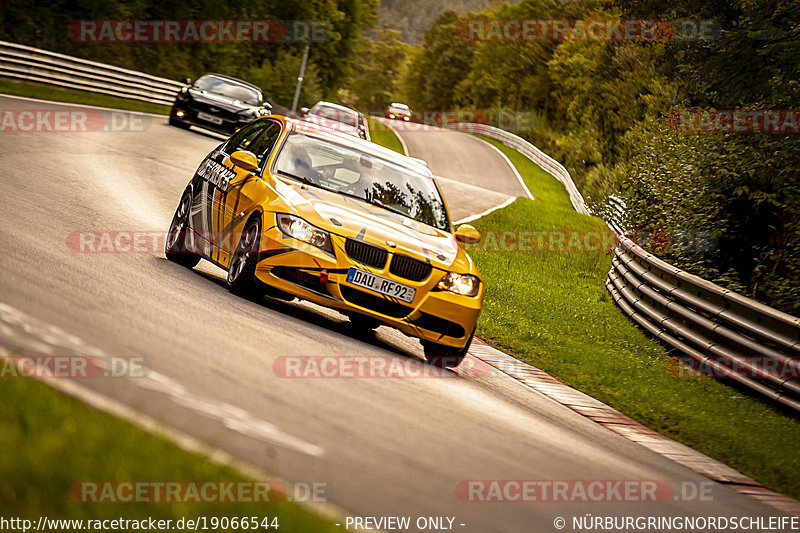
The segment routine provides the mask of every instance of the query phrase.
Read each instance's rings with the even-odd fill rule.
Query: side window
[[[224,148],[224,152],[229,155],[238,150],[248,150],[252,151],[250,147],[256,138],[267,128],[274,125],[272,122],[263,121],[252,125],[246,126],[238,131],[229,139]]]
[[[250,144],[248,149],[256,155],[259,166],[261,167],[268,158],[274,147],[281,131],[280,126],[272,122],[263,132],[263,133]]]

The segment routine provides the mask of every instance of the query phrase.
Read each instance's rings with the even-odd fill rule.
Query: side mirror
[[[476,244],[480,242],[481,236],[479,232],[472,225],[465,224],[458,227],[455,233],[455,237],[457,241],[466,244]]]
[[[305,117],[308,113],[309,112],[309,108],[305,107],[302,107],[300,110],[300,116]]]
[[[181,82],[187,85],[191,85],[191,78],[187,77],[186,77],[182,79]]]
[[[248,171],[253,171],[258,169],[258,165],[256,156],[252,152],[240,150],[235,152],[230,156],[230,160],[238,167]]]

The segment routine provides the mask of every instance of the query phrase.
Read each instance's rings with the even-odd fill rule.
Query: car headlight
[[[284,234],[288,236],[312,245],[329,252],[333,253],[330,236],[328,232],[310,224],[301,218],[288,214],[278,214],[277,217],[278,226]]]
[[[453,293],[466,296],[476,296],[479,290],[480,280],[475,276],[467,274],[447,273],[442,279],[437,286],[440,289],[446,290]]]

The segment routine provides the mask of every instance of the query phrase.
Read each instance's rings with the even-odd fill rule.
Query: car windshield
[[[408,110],[409,108],[407,105],[398,103],[394,103],[390,105],[392,106],[390,107],[396,108],[402,110]]]
[[[450,225],[443,200],[432,178],[392,162],[337,143],[298,133],[291,133],[285,142],[277,159],[275,168],[277,172],[330,191],[355,197],[444,231],[449,231]]]
[[[309,113],[331,120],[340,122],[353,127],[357,126],[357,113],[328,106],[315,106]]]
[[[193,88],[219,95],[251,105],[259,105],[261,102],[261,94],[256,90],[236,82],[211,75],[205,75],[194,81]]]

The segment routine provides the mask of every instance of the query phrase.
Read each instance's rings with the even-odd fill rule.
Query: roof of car
[[[316,124],[279,115],[271,115],[272,118],[276,118],[290,126],[298,133],[309,134],[319,138],[328,140],[358,149],[371,154],[388,160],[397,162],[422,174],[433,178],[431,171],[422,163],[388,148],[382,146],[376,143],[369,141],[322,126]]]
[[[344,111],[348,111],[353,113],[358,114],[358,111],[354,109],[347,106],[334,103],[325,101],[318,101],[313,107],[321,106],[322,105]]]
[[[254,84],[238,78],[231,76],[212,72],[208,72],[199,77],[208,75],[213,76],[235,82],[239,83],[257,90],[262,93],[262,89]]]

